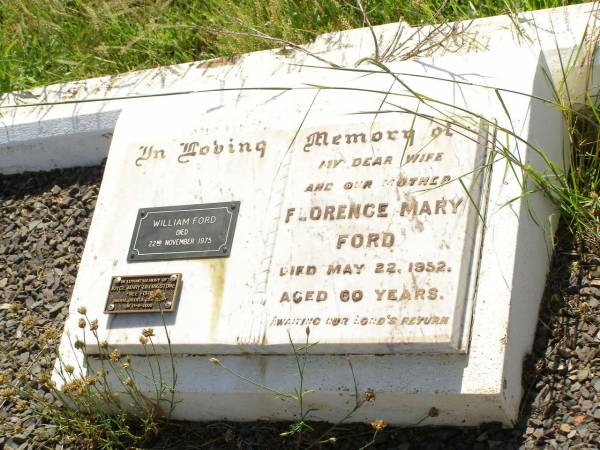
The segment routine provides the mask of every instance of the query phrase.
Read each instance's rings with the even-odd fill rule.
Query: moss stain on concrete
[[[214,337],[218,326],[222,305],[227,265],[227,261],[224,257],[211,262],[210,267],[210,271],[213,296],[213,303],[210,324],[210,333],[211,337]]]

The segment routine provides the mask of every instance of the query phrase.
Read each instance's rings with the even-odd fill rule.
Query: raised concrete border
[[[268,85],[269,79],[285,73],[302,72],[302,65],[324,65],[321,61],[304,52],[278,49],[247,54],[237,57],[190,63],[42,87],[27,91],[0,95],[0,174],[99,164],[107,155],[113,131],[120,111],[137,98],[164,95],[180,95],[195,91]],[[550,68],[550,76],[557,86],[563,83],[563,66],[572,67],[568,75],[568,87],[572,99],[582,94],[586,85],[597,86],[598,80],[594,76],[589,80],[577,61],[587,52],[578,52],[581,46],[587,46],[597,32],[596,23],[599,13],[597,3],[586,3],[580,5],[522,13],[514,16],[500,16],[447,24],[441,28],[434,26],[412,28],[402,22],[374,27],[380,53],[387,56],[388,62],[423,56],[439,56],[449,52],[463,53],[485,51],[496,48],[529,48],[535,58],[541,50]],[[375,48],[371,30],[365,28],[321,35],[305,49],[322,59],[344,66],[352,66],[362,58],[374,56]],[[593,69],[600,64],[598,57],[593,62]],[[443,40],[444,45],[428,45]]]
[[[492,171],[479,277],[473,315],[469,354],[423,354],[351,355],[360,391],[374,390],[377,400],[352,416],[352,421],[367,421],[380,418],[391,424],[409,425],[419,422],[433,406],[440,414],[423,421],[423,425],[475,425],[482,422],[497,421],[510,425],[516,419],[522,392],[521,375],[523,357],[530,349],[550,257],[548,235],[538,224],[550,224],[556,216],[552,203],[540,194],[522,198],[522,178],[500,164]],[[298,413],[298,404],[273,399],[273,393],[237,378],[210,363],[209,356],[217,356],[228,366],[260,384],[281,392],[293,392],[298,386],[298,371],[293,355],[232,355],[217,345],[206,349],[184,346],[179,334],[196,328],[204,331],[206,322],[201,323],[188,295],[179,302],[188,309],[166,325],[172,339],[178,377],[174,418],[190,420],[293,420]],[[157,319],[150,322],[134,318],[115,334],[105,326],[107,319],[98,312],[103,304],[87,293],[105,291],[91,279],[104,283],[115,270],[135,270],[124,262],[129,234],[112,221],[115,208],[122,210],[117,199],[120,194],[136,201],[142,197],[122,186],[124,161],[133,163],[135,156],[122,151],[140,136],[149,136],[148,129],[159,135],[173,129],[161,124],[170,109],[164,98],[159,105],[144,105],[147,117],[131,109],[124,111],[117,125],[104,179],[74,293],[60,351],[62,359],[82,358],[82,352],[72,353],[68,339],[83,338],[77,326],[79,306],[86,306],[92,319],[98,318],[100,337],[119,349],[132,355],[132,368],[142,371],[146,366],[136,338],[145,326],[157,328],[154,343],[163,367],[169,367],[166,335]],[[453,55],[398,64],[394,69],[410,73],[413,65],[425,66],[436,72],[444,70],[450,78],[463,75],[467,82],[482,78],[498,89],[527,90],[533,98],[516,93],[503,95],[503,104],[511,112],[509,120],[492,90],[484,90],[496,103],[496,109],[476,108],[505,129],[510,128],[533,147],[522,148],[514,140],[506,144],[514,156],[542,171],[544,163],[534,149],[544,149],[552,161],[560,165],[566,147],[563,142],[565,135],[560,112],[542,100],[552,96],[552,90],[544,77],[547,67],[543,57],[531,58],[525,50],[482,53],[465,57]],[[310,416],[314,420],[338,421],[352,408],[354,397],[353,379],[347,364],[347,355],[313,354],[306,372],[305,387],[317,391],[305,399],[307,407],[318,409]],[[167,272],[182,272],[187,279],[199,280],[202,269],[172,261]],[[448,104],[442,89],[433,88],[430,80],[421,78],[423,85],[417,92],[432,90]],[[100,364],[92,343],[85,351],[93,368]],[[177,197],[183,203],[190,203],[194,190],[183,188]],[[164,273],[165,262],[147,263],[146,270]],[[460,88],[460,96],[472,107],[469,93],[475,86]],[[239,314],[230,329],[237,330],[241,321],[248,322],[250,315]],[[502,65],[508,57],[521,69],[518,73]],[[127,181],[137,186],[148,183],[148,177],[137,179],[132,175]],[[257,260],[268,258],[272,249],[256,252]],[[143,391],[151,395],[153,386],[140,380]],[[211,111],[217,110],[212,103],[193,102]],[[112,388],[122,390],[118,380],[112,380]],[[455,91],[446,87],[446,95],[453,99]],[[162,191],[161,185],[155,185],[149,192]],[[460,60],[459,69],[449,60]],[[239,115],[245,116],[246,112],[240,105]],[[60,387],[61,378],[57,375],[54,379]],[[200,289],[191,289],[188,294],[197,293]],[[240,299],[250,298],[242,291]],[[187,117],[201,117],[199,112]]]

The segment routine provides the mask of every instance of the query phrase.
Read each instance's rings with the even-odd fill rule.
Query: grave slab
[[[85,305],[89,317],[98,320],[98,334],[109,346],[129,355],[135,368],[145,372],[143,330],[154,328],[153,347],[167,367],[172,354],[178,376],[176,418],[188,420],[294,420],[297,405],[276,400],[261,385],[283,392],[292,392],[299,382],[292,344],[311,343],[304,386],[316,392],[305,400],[316,408],[312,419],[337,421],[351,409],[355,389],[375,391],[376,401],[357,411],[349,420],[383,419],[392,424],[414,424],[435,407],[440,413],[420,424],[475,424],[488,421],[514,422],[519,407],[522,359],[530,347],[551,252],[551,239],[556,212],[542,194],[521,195],[529,182],[519,167],[528,164],[544,172],[544,157],[561,166],[565,144],[562,118],[553,104],[543,56],[534,59],[526,50],[450,56],[390,64],[388,73],[375,66],[362,66],[356,71],[316,67],[296,75],[273,78],[259,88],[215,91],[174,98],[143,99],[121,113],[114,135],[95,212],[73,294],[61,355],[63,360],[83,360],[83,352],[73,352],[69,341],[82,338],[76,309]],[[174,311],[163,313],[106,314],[107,297],[116,277],[155,276],[180,273],[181,285]],[[163,303],[160,289],[132,288],[131,303]],[[143,243],[147,257],[153,247],[162,256],[135,261],[141,220],[150,233]],[[99,367],[100,343],[87,338],[85,348],[90,374]],[[237,216],[230,236],[231,212],[220,215],[200,211],[215,205],[236,205]],[[250,383],[209,362],[213,357],[257,384]],[[205,258],[191,253],[216,249],[225,253]],[[144,390],[152,392],[152,384],[139,380]]]

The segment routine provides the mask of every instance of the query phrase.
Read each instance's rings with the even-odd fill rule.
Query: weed
[[[86,308],[80,308],[79,312],[82,316],[78,322],[83,338],[74,342],[67,336],[73,352],[76,348],[83,350],[83,361],[74,366],[66,362],[57,354],[57,365],[55,372],[61,378],[62,386],[58,390],[49,373],[43,373],[36,377],[31,377],[31,366],[39,359],[52,354],[58,341],[58,333],[52,328],[46,329],[40,336],[42,347],[30,366],[16,374],[0,377],[0,384],[7,386],[0,391],[4,402],[16,395],[29,408],[34,409],[43,420],[56,426],[56,439],[63,444],[76,443],[78,447],[113,449],[141,445],[155,438],[162,427],[167,424],[176,404],[174,398],[176,379],[173,356],[170,350],[172,371],[170,380],[163,376],[161,365],[155,351],[152,339],[154,332],[150,329],[145,329],[139,339],[144,339],[144,348],[151,347],[152,351],[146,351],[146,359],[150,376],[132,367],[129,357],[110,347],[104,341],[100,341],[97,331],[97,321],[88,319]],[[95,357],[97,363],[93,364],[85,351],[89,335],[88,328],[100,351]],[[37,393],[40,386],[53,393],[57,401],[51,401]],[[154,385],[154,393],[151,398],[143,392],[139,380],[145,381],[145,385]],[[115,386],[119,386],[123,389],[117,392]]]
[[[306,431],[314,434],[315,430],[310,424],[310,415],[317,409],[308,407],[305,398],[315,390],[305,388],[305,375],[308,362],[310,358],[310,350],[319,344],[317,342],[309,343],[310,327],[306,326],[306,341],[301,345],[295,344],[288,332],[288,337],[297,368],[299,386],[292,393],[279,391],[256,381],[228,367],[215,357],[210,358],[211,362],[237,378],[273,394],[275,398],[296,402],[298,406],[297,419],[290,424],[288,431],[280,433],[282,437],[296,436],[296,448],[313,448],[326,443],[335,443],[336,439],[333,432],[350,419],[365,403],[374,402],[376,398],[374,391],[368,390],[361,395],[351,360],[348,357],[348,364],[352,375],[354,390],[354,405],[346,414],[311,441],[307,443],[305,437]],[[377,433],[388,425],[380,418],[371,424],[374,431],[371,441],[364,448],[374,443]]]

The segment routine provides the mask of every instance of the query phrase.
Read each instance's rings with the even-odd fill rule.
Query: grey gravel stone
[[[0,384],[0,390],[15,382],[14,374],[23,367],[28,367],[26,383],[31,383],[39,374],[52,368],[54,362],[48,357],[39,355],[41,334],[50,326],[56,327],[59,334],[63,323],[73,282],[73,277],[64,273],[76,275],[100,181],[102,168],[78,168],[41,173],[0,176],[0,302],[3,306],[0,310],[0,373],[9,384]],[[33,448],[32,441],[38,442],[35,447],[54,447],[53,437],[56,433],[56,428],[43,423],[35,406],[28,397],[16,398],[11,396],[0,401],[0,436],[8,438],[2,443],[5,449]],[[55,399],[48,390],[34,384],[36,393],[48,401]],[[78,210],[76,215],[64,208],[60,198],[69,193],[69,203]],[[73,221],[69,230],[56,226],[71,216]],[[33,325],[24,325],[24,318],[32,317]],[[57,248],[59,244],[63,246],[62,254]]]
[[[4,449],[7,450],[17,450],[20,448],[22,441],[19,441],[17,438],[13,437],[7,440],[4,444]]]
[[[590,375],[590,373],[589,369],[582,369],[577,371],[577,379],[581,382],[585,381]]]
[[[587,295],[596,297],[600,297],[600,288],[592,287],[585,287],[581,289],[580,292],[583,295]]]

